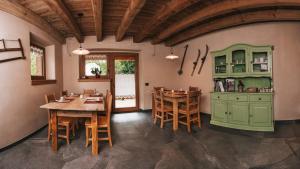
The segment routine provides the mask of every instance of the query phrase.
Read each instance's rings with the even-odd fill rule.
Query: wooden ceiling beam
[[[103,9],[103,0],[91,0],[93,15],[94,22],[95,26],[95,30],[98,43],[100,41],[102,41],[103,37],[103,32],[102,34],[103,29],[102,24],[103,18],[102,20],[103,13],[102,15]]]
[[[280,10],[268,10],[248,12],[234,15],[214,20],[208,23],[202,24],[193,28],[187,30],[173,37],[172,37],[165,42],[167,46],[173,46],[183,42],[208,33],[219,30],[232,27],[237,26],[254,23],[264,22],[277,21],[300,21],[300,10],[278,9]]]
[[[193,25],[202,21],[219,16],[231,13],[235,11],[241,11],[249,9],[254,9],[264,7],[271,7],[296,6],[300,6],[300,1],[298,0],[225,0],[227,1],[222,1],[208,6],[198,11],[175,23],[174,23],[154,37],[152,40],[153,45],[154,44],[158,44],[172,35],[181,31]]]
[[[78,41],[79,42],[83,42],[83,37],[82,35],[79,27],[71,13],[67,8],[63,2],[62,0],[43,0],[49,7],[52,10],[61,18],[65,25],[69,28],[71,32],[75,37]]]
[[[59,32],[54,28],[45,20],[44,19],[25,7],[14,1],[6,0],[0,0],[0,10],[1,10],[8,13],[20,18],[30,23],[31,24],[36,26],[47,33],[60,43],[64,44],[66,41],[65,39],[60,32]]]
[[[175,14],[179,12],[193,4],[197,2],[199,2],[199,0],[172,0],[167,4],[161,7],[155,15],[148,21],[147,22],[141,31],[138,32],[134,37],[134,42],[140,42],[147,37],[147,35],[151,33],[155,28],[164,22],[170,17]]]
[[[130,26],[136,16],[144,5],[146,1],[147,0],[130,0],[129,5],[118,28],[116,34],[116,41],[121,41],[123,39],[126,32]]]

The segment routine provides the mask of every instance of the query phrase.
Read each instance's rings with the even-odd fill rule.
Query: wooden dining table
[[[166,90],[168,91],[164,91],[164,101],[170,102],[172,103],[173,111],[173,131],[177,131],[178,129],[178,109],[179,103],[187,101],[186,100],[187,93],[184,91],[176,91]],[[152,103],[153,101],[152,112],[153,110],[152,114],[154,114],[155,110],[154,101],[154,92],[152,95]]]
[[[40,106],[40,108],[47,109],[49,110],[51,114],[52,138],[52,150],[57,153],[58,147],[58,141],[57,143],[58,135],[58,117],[82,117],[91,118],[92,132],[92,154],[94,155],[98,155],[98,127],[97,129],[98,124],[97,117],[99,112],[104,112],[104,102],[102,97],[101,101],[90,101],[86,98],[72,97],[69,102],[63,103],[57,102],[53,102]]]

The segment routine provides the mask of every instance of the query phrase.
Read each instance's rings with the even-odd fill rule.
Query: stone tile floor
[[[0,169],[103,169],[199,169],[300,169],[300,123],[297,122],[293,123],[276,125],[276,131],[273,133],[257,132],[250,132],[218,127],[209,125],[209,116],[203,116],[203,124],[201,130],[194,126],[192,134],[188,134],[184,126],[180,126],[179,130],[175,133],[172,131],[171,124],[167,124],[164,129],[160,129],[157,125],[152,124],[150,113],[141,112],[135,113],[114,114],[112,118],[113,140],[113,147],[109,148],[108,142],[100,142],[100,152],[99,156],[95,157],[91,155],[91,147],[85,148],[85,134],[83,128],[78,132],[76,137],[68,146],[62,139],[58,153],[51,152],[50,143],[46,140],[47,133],[46,128],[20,143],[10,148],[0,152]]]

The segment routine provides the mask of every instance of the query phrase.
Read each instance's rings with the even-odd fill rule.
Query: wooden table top
[[[70,111],[104,111],[104,102],[98,103],[87,103],[89,104],[84,103],[86,100],[86,98],[81,99],[78,97],[74,97],[74,100],[69,101],[71,102],[65,103],[53,102],[40,106],[40,108],[47,109],[55,110]]]

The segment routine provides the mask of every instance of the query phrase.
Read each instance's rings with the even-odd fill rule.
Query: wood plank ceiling
[[[146,40],[151,40],[153,44],[164,43],[168,46],[172,46],[188,40],[211,32],[230,27],[260,22],[281,21],[300,21],[300,0],[1,0],[0,9],[18,16],[22,13],[27,10],[33,14],[37,18],[46,21],[50,27],[48,33],[56,31],[63,37],[75,37],[78,41],[83,42],[84,36],[93,35],[97,35],[97,41],[104,40],[106,36],[115,35],[117,42],[132,36],[135,42],[142,42]],[[20,17],[30,22],[35,22],[30,18],[26,18],[27,16]],[[77,15],[81,13],[84,15],[81,18]],[[43,22],[41,26],[46,26]],[[39,23],[32,23],[36,25]]]

